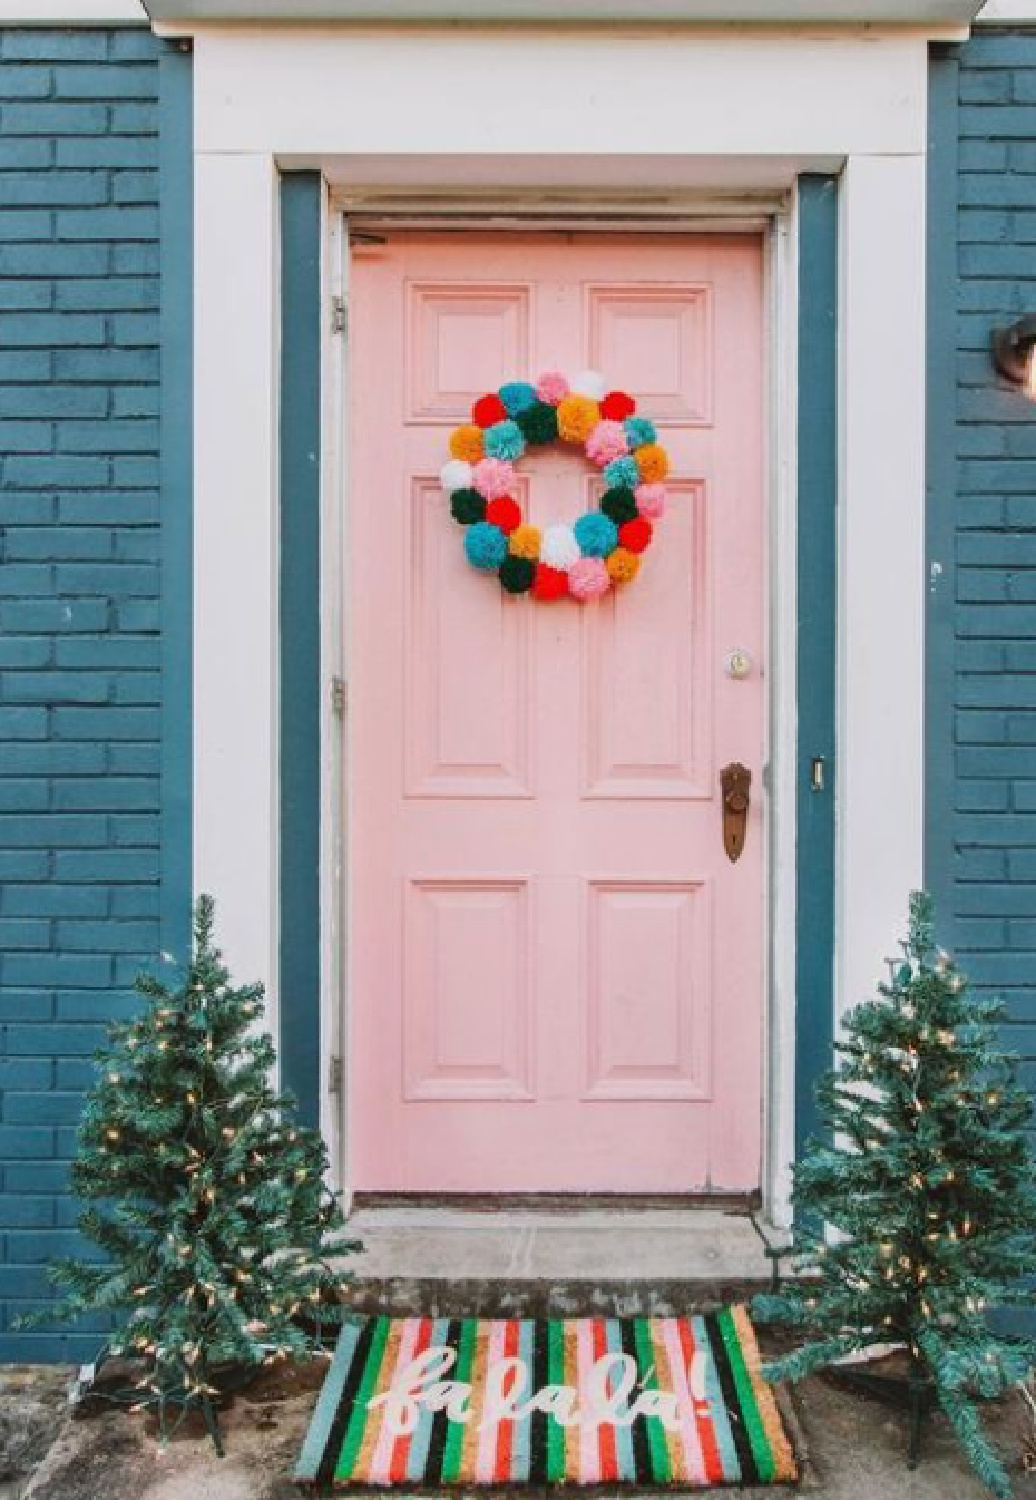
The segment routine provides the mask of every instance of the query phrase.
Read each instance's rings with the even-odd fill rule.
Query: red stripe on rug
[[[726,1474],[706,1402],[695,1399],[691,1377],[694,1356],[697,1351],[692,1324],[689,1318],[680,1318],[679,1323],[680,1338],[688,1373],[688,1380],[691,1385],[695,1419],[704,1461],[707,1481],[721,1483],[730,1478]]]
[[[602,1482],[615,1482],[618,1477],[618,1463],[614,1427],[609,1422],[598,1427],[600,1463],[600,1478]],[[609,1355],[607,1320],[596,1318],[593,1322],[593,1349],[595,1362],[600,1359]]]
[[[413,1440],[413,1434],[407,1434],[397,1437],[393,1448],[389,1466],[389,1484],[404,1484],[407,1479],[411,1444]],[[435,1321],[430,1318],[421,1318],[415,1342],[413,1358],[417,1357],[429,1347]]]
[[[495,1465],[495,1478],[497,1482],[506,1483],[513,1481],[513,1455],[514,1421],[502,1419],[498,1426]],[[519,1329],[518,1322],[514,1320],[507,1320],[504,1343],[504,1358],[518,1357],[519,1352]],[[508,1386],[508,1394],[514,1387],[514,1381]]]

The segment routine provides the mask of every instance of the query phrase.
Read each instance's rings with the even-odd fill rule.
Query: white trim
[[[976,18],[975,25],[979,26],[994,25],[1016,25],[1036,22],[1036,0],[989,0]]]
[[[663,23],[673,25],[861,26],[938,27],[970,23],[982,0],[551,0],[551,20],[576,24]],[[488,12],[483,0],[147,0],[152,19],[168,23],[371,22],[411,23],[462,22],[485,25]],[[495,0],[491,13],[494,23],[544,24],[544,0]]]
[[[149,25],[148,16],[140,0],[0,0],[0,26],[86,26],[115,24]]]

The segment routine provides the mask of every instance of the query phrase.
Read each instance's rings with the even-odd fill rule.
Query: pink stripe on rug
[[[597,1483],[601,1481],[600,1434],[599,1425],[585,1420],[585,1416],[578,1429],[580,1461],[579,1484]],[[593,1322],[589,1319],[581,1319],[576,1323],[577,1339],[577,1367],[578,1405],[586,1414],[586,1393],[595,1361],[594,1332]]]
[[[474,1392],[475,1411],[480,1421],[476,1467],[476,1483],[485,1484],[509,1479],[510,1475],[497,1475],[496,1470],[497,1444],[499,1424],[496,1420],[486,1421],[486,1385],[480,1392]],[[502,1320],[493,1320],[489,1326],[487,1361],[487,1370],[505,1357],[507,1324]]]
[[[384,1486],[390,1482],[392,1461],[397,1435],[393,1426],[385,1418],[384,1413],[375,1450],[371,1458],[370,1483]],[[395,1370],[391,1372],[390,1384],[400,1369],[404,1367],[414,1358],[422,1324],[421,1318],[407,1318],[401,1333]]]
[[[661,1320],[665,1345],[669,1358],[673,1392],[686,1415],[681,1425],[680,1434],[686,1458],[687,1474],[690,1480],[703,1482],[707,1479],[705,1460],[699,1436],[695,1414],[695,1405],[678,1320],[669,1318]]]

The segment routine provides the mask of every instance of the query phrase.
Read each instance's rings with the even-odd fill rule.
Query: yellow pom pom
[[[657,444],[647,444],[635,450],[634,456],[641,479],[644,483],[655,483],[664,480],[669,472],[669,459],[666,450]]]
[[[568,395],[560,401],[557,408],[557,423],[559,436],[563,441],[583,443],[587,440],[600,419],[599,404],[589,397],[577,395]]]
[[[606,559],[606,568],[614,583],[626,583],[634,578],[639,568],[641,561],[640,556],[622,547],[617,547]]]
[[[510,533],[509,548],[512,555],[535,561],[539,559],[540,537],[540,531],[534,526],[523,524]]]
[[[483,437],[481,428],[471,424],[464,424],[455,429],[450,438],[449,447],[452,458],[466,462],[477,463],[483,456]]]

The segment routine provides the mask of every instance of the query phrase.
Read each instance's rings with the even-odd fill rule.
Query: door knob
[[[750,805],[751,771],[740,762],[732,762],[723,768],[720,774],[723,803],[723,838],[724,848],[731,863],[738,860],[744,848],[748,812]]]

